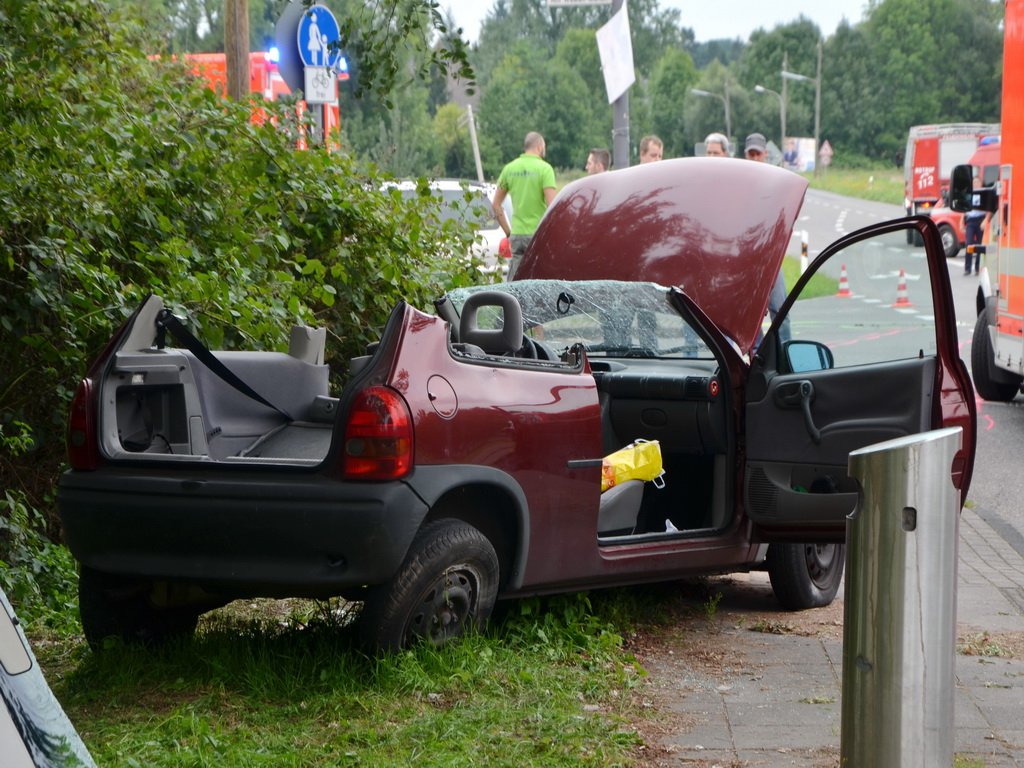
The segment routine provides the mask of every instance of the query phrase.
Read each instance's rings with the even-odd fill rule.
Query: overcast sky
[[[659,0],[660,9],[680,8],[682,25],[693,29],[698,42],[721,38],[748,38],[751,32],[760,27],[770,30],[778,24],[794,21],[802,14],[816,23],[826,37],[832,35],[844,16],[852,25],[861,21],[866,4],[865,0],[740,0]],[[494,5],[493,0],[439,0],[442,10],[450,10],[458,26],[463,28],[466,39],[475,43],[483,19]]]

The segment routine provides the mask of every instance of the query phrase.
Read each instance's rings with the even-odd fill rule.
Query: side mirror
[[[834,367],[834,358],[829,348],[820,342],[812,341],[795,340],[786,343],[785,352],[791,372],[797,373],[804,372],[830,369]]]
[[[951,210],[959,212],[966,212],[972,210],[981,210],[991,213],[998,209],[998,195],[994,187],[981,187],[975,188],[972,167],[968,165],[957,165],[952,171],[949,192]]]

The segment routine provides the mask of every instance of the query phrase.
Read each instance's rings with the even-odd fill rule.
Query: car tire
[[[105,640],[112,637],[131,644],[158,644],[172,638],[192,635],[196,628],[200,611],[193,607],[161,607],[154,605],[150,599],[150,583],[101,572],[82,566],[79,576],[79,611],[84,634],[87,641],[94,651],[102,650]]]
[[[1014,399],[1021,386],[1021,378],[1000,370],[999,380],[990,374],[993,363],[993,352],[990,334],[988,330],[987,313],[983,313],[978,316],[972,339],[971,356],[971,372],[976,392],[985,400],[995,402],[1008,402]]]
[[[961,247],[955,230],[947,224],[943,224],[938,227],[944,252],[947,259],[956,257],[959,252]]]
[[[766,563],[772,588],[779,603],[787,610],[801,610],[829,605],[835,599],[842,577],[845,558],[845,544],[781,544],[777,543],[769,546]]]
[[[363,644],[370,650],[390,652],[401,650],[419,642],[427,642],[438,647],[470,631],[480,629],[491,615],[496,601],[500,571],[497,555],[490,541],[478,530],[465,522],[448,519],[433,522],[424,527],[415,538],[404,562],[390,583],[372,589],[367,593],[360,621],[360,634]]]
[[[906,237],[907,245],[915,247],[922,247],[924,243],[923,237],[919,231],[915,229],[906,229]],[[917,211],[907,211],[908,216],[917,214]]]

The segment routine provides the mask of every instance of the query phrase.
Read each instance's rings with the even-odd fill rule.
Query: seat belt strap
[[[174,337],[201,362],[210,370],[227,383],[250,398],[276,411],[290,421],[293,420],[289,414],[266,399],[253,389],[226,366],[182,324],[180,320],[165,308],[157,315],[156,324],[158,329],[157,346],[162,349],[165,343],[165,331],[169,330]]]

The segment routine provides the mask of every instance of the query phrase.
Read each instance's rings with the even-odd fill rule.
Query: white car
[[[497,186],[493,184],[457,179],[436,179],[429,182],[430,189],[440,196],[443,202],[442,215],[445,220],[456,218],[476,230],[477,238],[470,253],[483,262],[483,272],[490,273],[500,270],[501,274],[506,274],[511,253],[506,235],[500,226],[490,206]],[[403,180],[385,186],[399,190],[404,198],[411,199],[416,196],[417,180]],[[506,197],[504,205],[508,221],[512,217],[511,201]]]
[[[95,763],[82,740],[51,690],[30,647],[22,625],[4,591],[0,588],[0,764],[7,768],[95,768]]]

